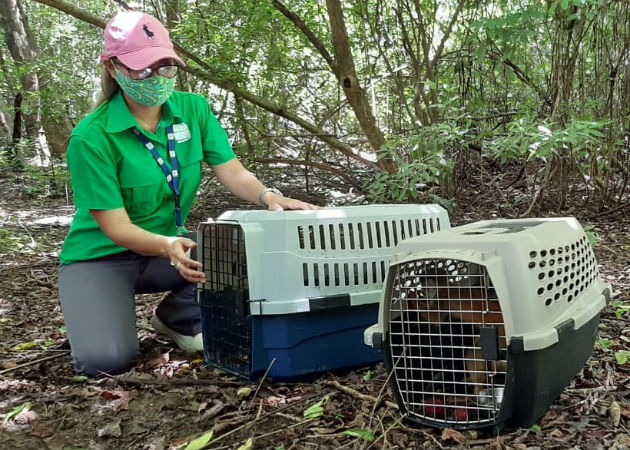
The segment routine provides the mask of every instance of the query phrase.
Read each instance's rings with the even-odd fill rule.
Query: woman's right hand
[[[190,282],[197,283],[205,281],[205,273],[199,270],[203,265],[201,263],[190,258],[190,251],[198,245],[193,240],[182,237],[177,238],[171,238],[167,248],[167,253],[171,263],[184,279]]]

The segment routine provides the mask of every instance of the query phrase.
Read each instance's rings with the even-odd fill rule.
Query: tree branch
[[[352,147],[336,138],[332,137],[323,130],[293,113],[285,110],[282,106],[274,103],[245,90],[232,80],[221,78],[209,65],[174,41],[172,42],[179,54],[195,62],[199,67],[189,64],[181,69],[230,92],[239,97],[276,115],[284,118],[303,128],[320,139],[331,147],[346,156],[369,166],[380,168],[379,164],[361,157],[354,151]],[[105,28],[106,22],[94,16],[82,9],[70,4],[63,0],[34,0],[38,2],[62,11],[78,19],[101,28]]]
[[[335,72],[335,61],[327,49],[319,39],[315,35],[305,22],[296,14],[288,9],[284,4],[277,0],[272,0],[272,5],[287,18],[301,31],[327,62],[333,72]]]
[[[302,160],[296,160],[280,158],[267,158],[265,159],[256,159],[253,161],[265,164],[272,164],[277,163],[298,166],[307,166],[317,168],[327,172],[335,174],[341,178],[361,192],[365,191],[364,187],[358,183],[356,179],[350,177],[346,171],[332,167],[331,165],[312,161]]]

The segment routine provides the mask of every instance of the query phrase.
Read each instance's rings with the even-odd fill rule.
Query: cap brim
[[[185,66],[185,63],[177,55],[173,49],[154,46],[156,47],[150,47],[139,50],[117,55],[116,56],[124,65],[134,70],[138,70],[146,68],[163,59],[174,59],[180,66]]]

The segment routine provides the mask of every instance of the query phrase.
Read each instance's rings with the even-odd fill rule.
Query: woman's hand
[[[265,205],[267,205],[268,209],[273,211],[292,210],[312,210],[321,209],[321,207],[305,202],[287,197],[282,196],[270,191],[264,194],[263,200]]]
[[[202,267],[202,263],[194,260],[190,258],[190,251],[198,245],[191,239],[179,237],[180,238],[171,238],[167,249],[167,253],[171,263],[184,279],[190,282],[197,283],[205,281],[205,273],[198,270],[196,270]]]

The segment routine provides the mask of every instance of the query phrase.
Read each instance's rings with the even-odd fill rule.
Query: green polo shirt
[[[169,236],[177,235],[174,207],[174,196],[160,167],[151,154],[131,130],[138,125],[119,92],[82,120],[73,131],[68,144],[67,158],[72,184],[76,213],[60,254],[60,259],[63,264],[92,259],[121,252],[127,249],[116,245],[103,233],[91,214],[89,209],[115,209],[124,207],[133,223],[148,231]],[[198,94],[175,92],[163,106],[163,115],[156,132],[142,132],[150,139],[165,162],[170,167],[165,128],[173,123],[176,153],[179,167],[181,216],[184,224],[201,180],[201,160],[213,166],[226,162],[235,157],[225,132],[212,112],[206,99]]]

